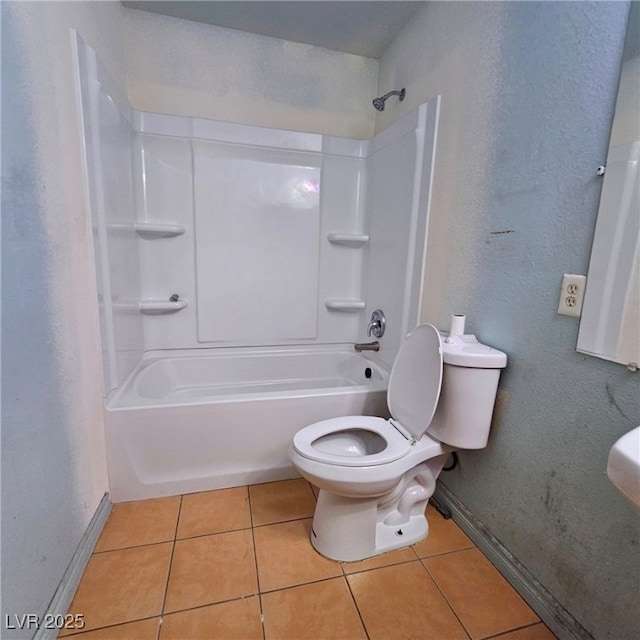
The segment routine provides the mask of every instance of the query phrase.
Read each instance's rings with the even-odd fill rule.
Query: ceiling
[[[424,3],[420,1],[353,1],[331,0],[319,1],[307,0],[303,1],[239,0],[232,1],[184,0],[150,0],[136,1],[130,0],[121,2],[127,8],[143,10],[192,21],[200,22],[322,47],[363,56],[378,58],[394,37]]]

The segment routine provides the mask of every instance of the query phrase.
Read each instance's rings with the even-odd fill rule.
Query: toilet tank
[[[443,375],[441,392],[436,411],[427,432],[432,437],[443,443],[462,449],[480,449],[486,446],[488,439],[501,369],[506,366],[507,358],[503,352],[478,342],[474,335],[465,335],[449,338],[444,336],[442,341],[443,355]]]

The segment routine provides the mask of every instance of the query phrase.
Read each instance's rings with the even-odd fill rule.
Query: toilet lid
[[[412,436],[418,440],[424,435],[434,415],[440,394],[443,369],[442,346],[439,332],[433,325],[425,324],[416,327],[409,335],[401,347],[394,363],[389,382],[387,400],[392,417]]]
[[[336,418],[324,420],[305,427],[296,433],[293,440],[293,448],[298,454],[311,460],[328,464],[343,466],[371,466],[385,464],[403,457],[410,448],[410,442],[385,419],[371,416],[344,416]],[[384,443],[384,448],[379,452],[362,455],[337,455],[329,451],[318,448],[313,444],[328,435],[340,437],[341,433],[362,429],[378,435]]]

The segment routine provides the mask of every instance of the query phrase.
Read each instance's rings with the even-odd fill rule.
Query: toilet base
[[[363,497],[343,496],[333,492],[337,483],[326,483],[330,490],[320,487],[310,537],[313,547],[321,554],[333,560],[352,562],[361,560],[417,543],[427,536],[429,528],[425,514],[428,502],[436,489],[436,482],[449,454],[441,453],[432,458],[425,460],[405,472],[396,482],[395,487],[382,495]]]
[[[383,523],[378,523],[376,529],[376,553],[382,553],[414,544],[424,539],[428,534],[429,526],[425,515],[423,514],[412,516],[408,522],[402,525],[391,526]]]
[[[379,499],[359,500],[337,496],[321,490],[319,494],[310,537],[312,545],[319,553],[333,560],[346,561],[358,561],[419,542],[428,535],[428,523],[424,514],[426,505],[416,505],[416,511],[402,524],[387,525],[382,521],[376,522],[379,516]]]
[[[429,498],[433,495],[437,477],[447,456],[439,456],[415,467],[404,476],[393,490],[384,495],[370,498],[357,498],[341,496],[322,489],[319,493],[310,536],[313,547],[324,556],[338,561],[358,561],[419,542],[427,536],[429,528],[425,513]]]

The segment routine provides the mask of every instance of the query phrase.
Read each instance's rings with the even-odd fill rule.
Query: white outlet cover
[[[586,276],[573,274],[564,274],[563,276],[557,314],[580,318],[586,285]]]

